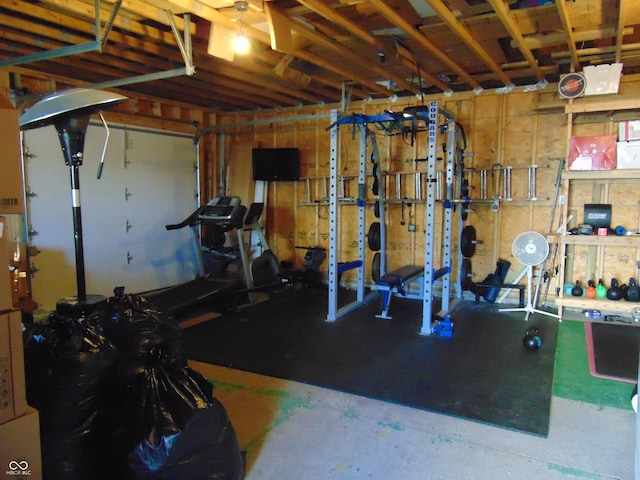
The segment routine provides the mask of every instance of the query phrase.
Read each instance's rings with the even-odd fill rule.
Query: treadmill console
[[[245,207],[242,206],[240,197],[234,196],[224,196],[220,197],[215,197],[204,206],[199,213],[198,217],[202,224],[217,225],[223,228],[237,228],[238,218],[241,222],[245,212]]]

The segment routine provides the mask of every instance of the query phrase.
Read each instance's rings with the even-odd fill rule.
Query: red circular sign
[[[565,98],[575,98],[581,96],[584,92],[586,88],[586,77],[581,73],[569,73],[561,78],[558,87],[558,91],[561,96]]]

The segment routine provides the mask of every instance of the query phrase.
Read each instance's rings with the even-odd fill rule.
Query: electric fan
[[[533,267],[543,263],[546,259],[549,253],[549,245],[545,237],[540,233],[533,231],[528,231],[520,234],[516,237],[512,245],[512,253],[515,259],[526,266],[527,278],[527,305],[521,308],[501,309],[499,311],[523,311],[527,312],[525,319],[526,321],[531,313],[539,313],[560,319],[559,315],[536,309],[533,303],[531,290],[532,290]]]

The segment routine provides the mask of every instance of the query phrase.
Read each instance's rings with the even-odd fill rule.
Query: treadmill
[[[223,247],[226,240],[226,233],[235,230],[240,233],[243,227],[243,221],[247,208],[242,204],[239,196],[220,196],[214,198],[205,205],[197,209],[180,223],[167,225],[166,230],[174,230],[187,227],[191,228],[194,247],[196,249],[199,266],[199,272],[193,280],[177,285],[145,293],[146,298],[157,308],[175,315],[207,303],[220,302],[222,305],[233,302],[234,292],[245,284],[244,274],[234,275],[226,273],[226,268],[229,264],[241,259],[240,252],[233,252],[243,248],[240,241],[237,249]],[[205,255],[210,258],[216,256],[218,268],[214,275],[208,272],[205,263]],[[200,226],[207,230],[207,238],[211,239],[207,248],[203,247],[199,231]],[[237,238],[241,239],[241,232]]]

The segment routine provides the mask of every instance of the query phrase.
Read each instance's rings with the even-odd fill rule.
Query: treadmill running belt
[[[233,291],[238,288],[238,282],[201,278],[197,278],[188,282],[153,293],[145,295],[149,301],[153,303],[158,310],[163,310],[173,314],[188,308],[197,306],[205,302],[219,301],[228,302],[233,299]]]

